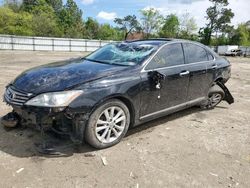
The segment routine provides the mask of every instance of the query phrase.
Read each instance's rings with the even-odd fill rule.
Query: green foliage
[[[100,37],[98,36],[100,31],[99,32],[100,27],[98,22],[94,19],[90,17],[88,17],[86,22],[85,23],[85,37],[89,38],[90,39],[97,39]]]
[[[60,28],[57,23],[54,16],[53,12],[40,12],[36,14],[34,14],[32,21],[32,26],[33,32],[35,36],[54,37],[52,36],[60,37],[64,34],[63,33],[60,29]]]
[[[250,28],[248,24],[249,23],[244,23],[246,24],[240,24],[236,30],[234,31],[234,35],[232,37],[230,42],[233,44],[235,44],[243,46],[249,46],[250,44]]]
[[[206,27],[204,28],[200,28],[199,32],[200,42],[204,44],[209,44],[211,40],[211,32],[210,28]]]
[[[59,24],[63,27],[64,31],[64,36],[74,38],[79,38],[83,37],[83,27],[82,12],[78,7],[74,0],[67,0],[67,1],[60,13],[59,18]]]
[[[176,15],[172,14],[171,14],[166,17],[165,22],[159,33],[160,38],[161,37],[170,38],[175,38],[179,35],[178,34],[180,27],[179,19]]]
[[[29,35],[33,35],[33,33],[32,28],[30,23],[32,22],[32,15],[26,12],[15,13],[13,10],[7,7],[0,7],[0,33],[2,34]]]
[[[39,0],[23,0],[23,2],[21,6],[21,8],[22,10],[27,12],[31,12],[34,7],[38,5],[39,5]]]
[[[122,18],[117,18],[113,21],[118,25],[119,25],[120,29],[124,31],[125,34],[124,39],[126,40],[129,34],[132,32],[140,31],[141,30],[140,25],[135,15],[129,15]]]
[[[99,39],[108,40],[122,40],[123,38],[123,32],[119,32],[119,30],[112,27],[108,24],[104,24],[100,26],[99,33]]]

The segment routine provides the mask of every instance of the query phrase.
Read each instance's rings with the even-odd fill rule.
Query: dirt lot
[[[69,156],[59,157],[40,156],[34,149],[34,143],[41,139],[39,132],[28,129],[23,130],[19,129],[7,131],[0,127],[0,187],[128,187],[214,187],[250,187],[250,181],[250,59],[232,58],[232,78],[227,84],[236,100],[235,104],[230,106],[224,102],[215,109],[208,111],[203,111],[197,108],[192,108],[148,123],[129,131],[128,136],[119,144],[114,147],[105,150],[97,151],[86,145],[79,148],[64,149]],[[84,55],[79,53],[18,52],[6,51],[0,51],[0,91],[2,96],[6,84],[7,84],[25,69],[41,64]],[[0,106],[0,116],[4,115],[11,109],[1,101]],[[106,157],[107,165],[102,163]]]

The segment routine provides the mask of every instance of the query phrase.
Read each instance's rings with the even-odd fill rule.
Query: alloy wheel
[[[99,141],[103,143],[111,143],[118,139],[121,135],[123,132],[125,128],[126,122],[127,121],[125,113],[123,109],[117,106],[113,106],[104,110],[99,117],[96,123],[95,130],[96,136]]]
[[[212,107],[214,107],[221,102],[222,98],[222,95],[218,93],[216,93],[212,94],[209,98],[209,105]]]

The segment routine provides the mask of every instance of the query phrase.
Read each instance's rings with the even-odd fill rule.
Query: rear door
[[[189,81],[189,73],[187,70],[187,66],[184,62],[184,55],[182,45],[181,43],[175,43],[173,44],[169,44],[162,48],[154,58],[146,65],[145,69],[141,74],[142,81],[141,104],[141,117],[146,116],[150,114],[160,112],[160,111],[183,103],[187,101],[187,96]],[[165,79],[161,81],[160,88],[156,89],[156,84],[152,82],[149,74],[153,72],[157,72],[163,75],[165,75]]]
[[[190,101],[198,99],[207,96],[208,91],[209,87],[209,84],[207,76],[207,65],[209,60],[208,59],[207,50],[201,46],[197,44],[191,43],[183,43],[186,62],[188,71],[190,72],[190,79],[189,84],[188,95],[187,100]]]

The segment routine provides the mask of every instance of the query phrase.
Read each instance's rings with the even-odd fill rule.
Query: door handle
[[[216,69],[218,66],[217,65],[213,65],[212,68],[212,69]]]
[[[189,71],[186,71],[182,72],[178,75],[182,76],[180,77],[188,75],[191,73]]]

